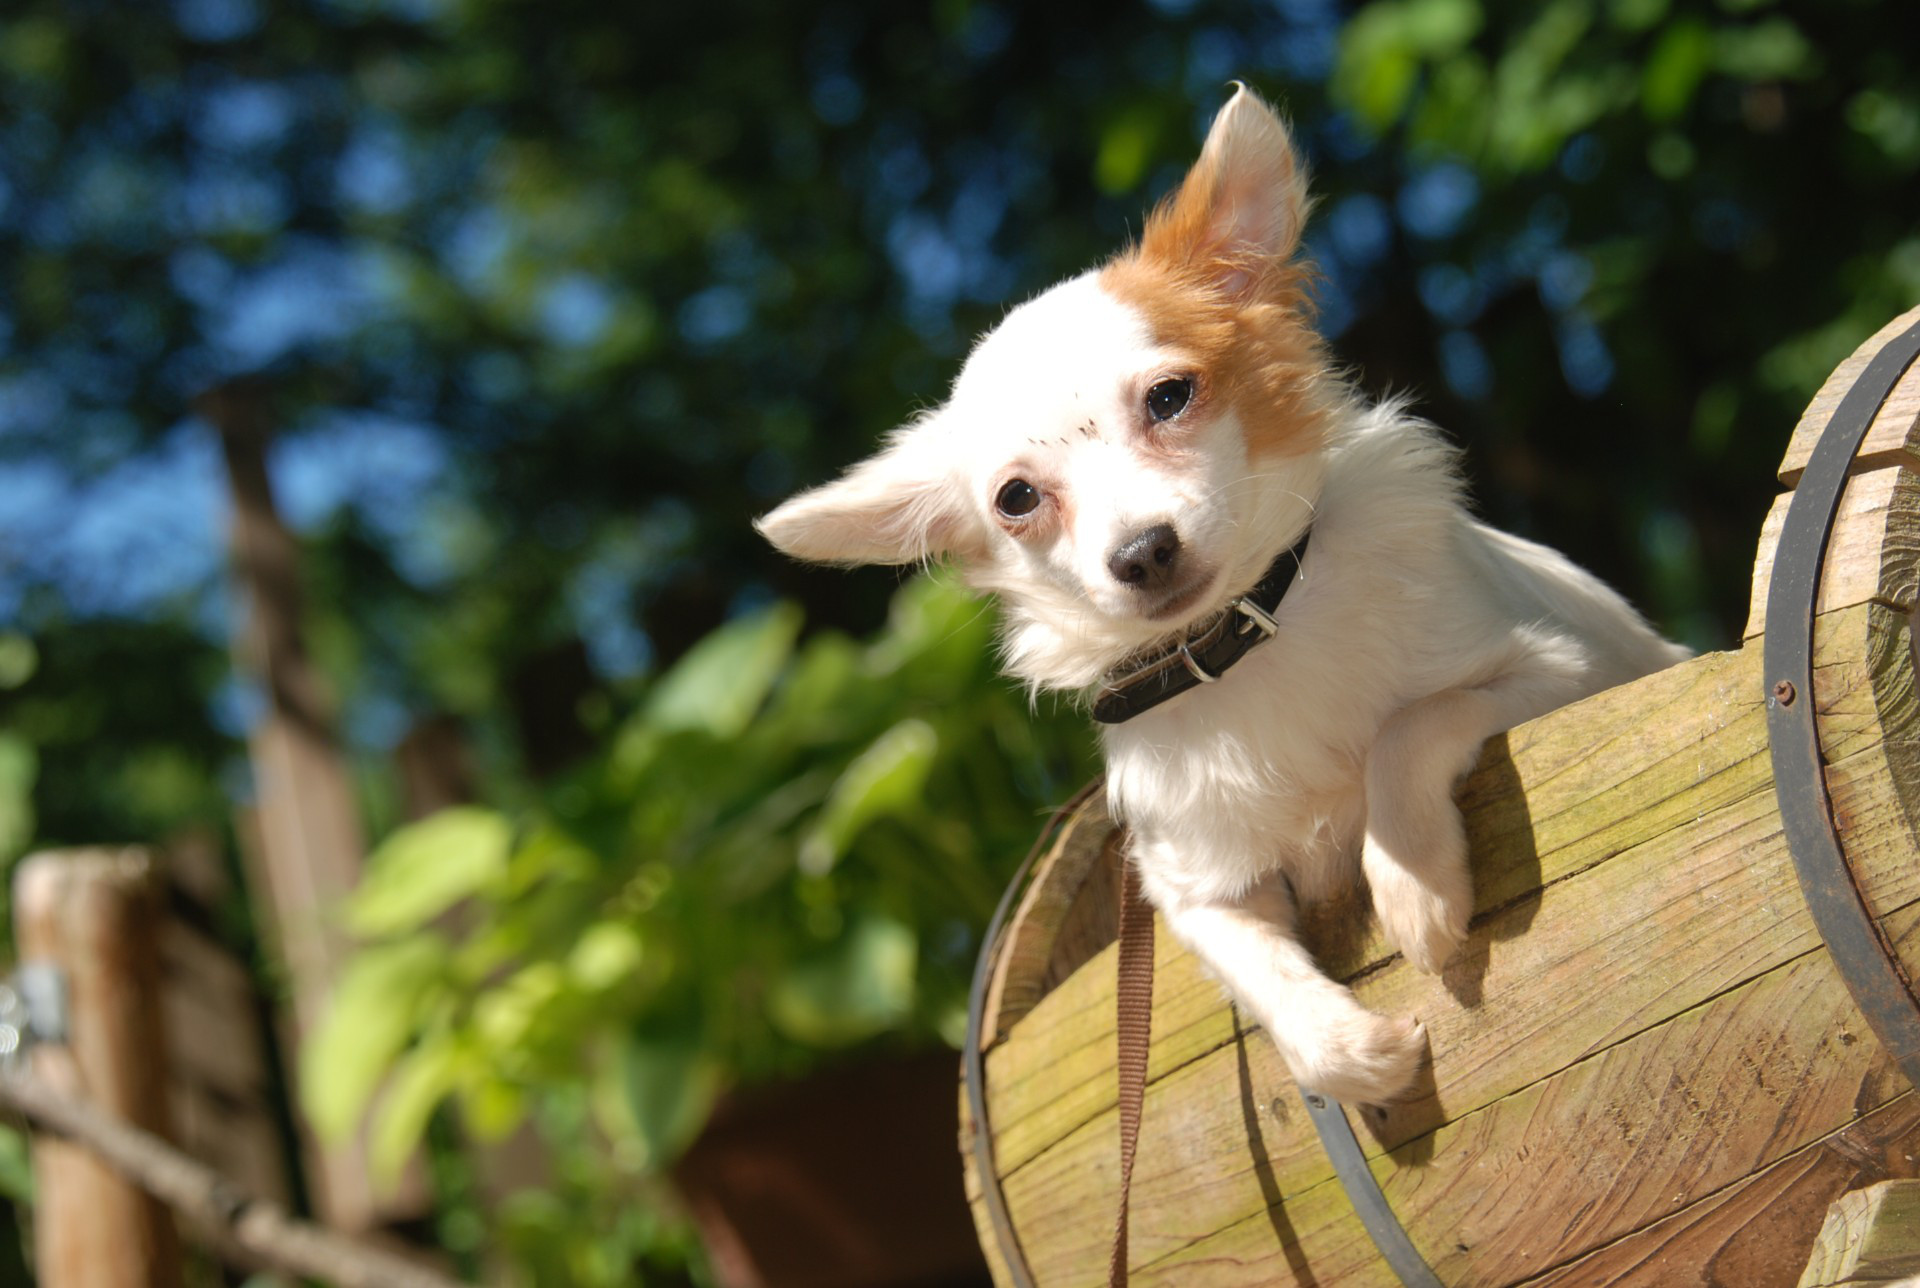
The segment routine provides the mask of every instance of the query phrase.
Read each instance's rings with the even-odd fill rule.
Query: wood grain
[[[1756,795],[1739,827],[1764,829],[1772,809],[1758,658],[1738,653],[1704,657],[1533,722],[1492,745],[1460,794],[1473,846],[1478,906],[1484,919],[1535,889],[1554,886],[1612,857],[1664,839],[1681,853],[1663,853],[1652,861],[1672,866],[1690,846],[1679,829]],[[1001,1168],[1010,1170],[1113,1104],[1111,966],[1103,959],[1038,1004],[1033,1025],[1021,1024],[988,1058],[988,1083]],[[1162,934],[1158,954],[1152,1078],[1222,1047],[1234,1034],[1219,988],[1198,962]],[[1372,926],[1315,919],[1308,926],[1320,959],[1342,978],[1378,972],[1391,955]],[[1466,989],[1485,958],[1511,959],[1538,906],[1528,904],[1478,927],[1466,960],[1450,973]],[[1841,708],[1871,709],[1865,668],[1843,669],[1821,649],[1821,691]],[[1388,989],[1386,1009],[1414,1009],[1432,1026],[1461,1006],[1443,986],[1410,993],[1380,981],[1365,987]],[[1834,733],[1830,750],[1838,756],[1875,740],[1874,728],[1864,719]],[[1775,902],[1798,902],[1797,887],[1783,868]],[[1736,864],[1743,839],[1722,843]],[[1642,712],[1672,712],[1670,721],[1648,722]],[[1854,637],[1838,625],[1822,638]],[[1435,1050],[1447,1047],[1436,1029]]]
[[[1920,1180],[1885,1181],[1846,1194],[1831,1204],[1797,1288],[1838,1288],[1842,1285],[1873,1285],[1920,1276]]]
[[[162,1069],[166,1047],[161,1018],[156,930],[163,914],[154,861],[146,850],[45,851],[23,860],[13,877],[15,927],[22,962],[57,972],[66,1016],[65,1040],[43,1042],[33,1047],[29,1068],[34,1079],[64,1095],[87,1098],[104,1115],[164,1138],[171,1135]],[[33,1141],[35,1266],[40,1283],[68,1288],[173,1288],[182,1282],[181,1250],[172,1215],[163,1205],[80,1144],[51,1134],[36,1134]]]
[[[1822,571],[1818,611],[1825,614],[1874,599],[1910,611],[1920,593],[1916,586],[1916,543],[1920,543],[1920,475],[1902,465],[1849,477],[1841,498]],[[1764,632],[1766,603],[1778,540],[1793,493],[1785,493],[1776,499],[1765,521],[1757,554],[1744,638],[1754,639]]]
[[[1502,1285],[1537,1274],[1676,1213],[1900,1096],[1904,1086],[1879,1052],[1835,976],[1824,949],[1819,949],[1470,1115],[1374,1161],[1375,1174],[1400,1220],[1445,1283]],[[1367,1282],[1378,1254],[1351,1218],[1337,1184],[1324,1183],[1286,1202],[1287,1217],[1314,1277],[1330,1283]],[[1218,1282],[1288,1282],[1269,1222],[1255,1217],[1183,1249],[1136,1276],[1143,1283],[1192,1283],[1198,1266],[1243,1265],[1251,1277]],[[1780,1275],[1749,1282],[1792,1284],[1804,1242],[1779,1261]],[[1920,905],[1903,915],[1900,934],[1920,940]],[[1526,1176],[1524,1203],[1494,1177]]]
[[[1671,1216],[1541,1276],[1523,1281],[1528,1288],[1762,1288],[1794,1271],[1792,1263],[1780,1257],[1779,1244],[1804,1248],[1812,1241],[1830,1201],[1847,1190],[1885,1177],[1914,1175],[1914,1154],[1920,1150],[1920,1098],[1909,1091],[1850,1125]]]
[[[1483,883],[1482,917],[1454,993],[1394,962],[1383,966],[1371,936],[1352,936],[1327,954],[1361,966],[1361,997],[1382,1010],[1417,1010],[1428,1022],[1438,1056],[1434,1093],[1373,1125],[1380,1147],[1410,1145],[1439,1105],[1452,1121],[1564,1066],[1817,946],[1777,827],[1758,713],[1759,672],[1752,656],[1716,654],[1513,732],[1464,791],[1480,857],[1497,860]],[[1268,1045],[1237,1037],[1232,1013],[1196,961],[1162,937],[1152,1090],[1140,1165],[1135,1245],[1147,1259],[1191,1244],[1195,1228],[1258,1219],[1327,1181],[1326,1163],[1292,1103],[1292,1088]],[[1104,957],[1044,998],[989,1059],[989,1079],[1007,1189],[1041,1282],[1073,1282],[1103,1251],[1096,1226],[1073,1213],[1104,1210],[1112,1196],[1111,967]],[[1871,605],[1823,621],[1818,652],[1818,691],[1832,749],[1845,755],[1833,774],[1853,826],[1890,842],[1863,855],[1863,871],[1889,900],[1916,897],[1908,822],[1884,756],[1872,670],[1846,651],[1870,634]],[[1014,1059],[1026,1043],[1047,1054],[1023,1080]],[[1515,790],[1540,822],[1505,817]],[[1249,1105],[1267,1157],[1248,1157]],[[1610,979],[1600,996],[1553,980]],[[1530,882],[1541,894],[1503,903],[1505,889]],[[1095,1236],[1059,1247],[1054,1232],[1090,1229]],[[1521,837],[1550,845],[1529,867]],[[1024,1095],[1031,1111],[1022,1123],[1004,1110]],[[1676,719],[1647,726],[1642,710],[1674,711]],[[1619,978],[1623,964],[1646,960],[1658,967]]]
[[[1362,1000],[1384,1011],[1415,1011],[1427,1022],[1437,1056],[1431,1093],[1368,1122],[1370,1153],[1406,1146],[1441,1157],[1451,1148],[1434,1130],[1559,1073],[1569,1062],[1602,1052],[1786,962],[1819,949],[1768,800],[1755,796],[1708,817],[1693,833],[1702,846],[1691,859],[1671,835],[1547,889],[1537,909],[1515,906],[1475,930],[1468,966],[1480,971],[1484,1000],[1471,1005],[1398,963],[1357,983]],[[1134,1248],[1144,1261],[1189,1243],[1194,1231],[1244,1221],[1325,1182],[1330,1171],[1270,1043],[1240,1039],[1172,1069],[1151,1087],[1135,1182]],[[1017,1225],[1032,1233],[1028,1257],[1071,1281],[1104,1253],[1098,1229],[1076,1228],[1069,1213],[1084,1206],[1099,1212],[1113,1191],[1114,1119],[1110,1100],[1099,1113],[1003,1179]],[[1876,855],[1876,866],[1911,868],[1911,847],[1888,844]],[[1265,1159],[1249,1156],[1249,1104],[1257,1108]],[[1508,936],[1508,918],[1532,920],[1525,936]],[[1232,1034],[1232,1011],[1220,1006],[1219,1024]],[[1578,981],[1605,978],[1609,987],[1595,992]]]
[[[1588,700],[1494,740],[1461,793],[1474,855],[1477,905],[1482,915],[1767,786],[1765,726],[1757,661],[1719,653]],[[1042,1002],[1034,1024],[1019,1024],[987,1058],[992,1113],[1001,1166],[1010,1169],[1111,1103],[1111,968],[1098,965],[1075,976]],[[1165,934],[1159,937],[1152,1077],[1230,1042],[1232,1031],[1218,984]],[[1307,927],[1323,960],[1335,974],[1348,978],[1386,962],[1391,952],[1366,922],[1319,917]],[[1645,722],[1648,709],[1674,713],[1668,722]],[[1020,1071],[1045,1071],[1044,1077],[1015,1076]]]
[[[1796,426],[1777,475],[1788,488],[1795,486],[1817,442],[1839,404],[1874,355],[1891,339],[1920,320],[1920,308],[1912,309],[1887,324],[1836,367],[1808,405]],[[1920,451],[1916,451],[1916,433],[1920,428],[1920,363],[1907,371],[1873,421],[1856,459],[1856,470],[1873,470],[1891,464],[1920,464]]]
[[[1094,913],[1081,898],[1086,882],[1117,842],[1119,833],[1106,810],[1103,795],[1097,793],[1062,823],[1060,831],[1038,864],[1005,933],[983,1009],[989,1021],[982,1025],[982,1040],[990,1046],[1031,1009],[1054,982],[1066,977],[1101,945],[1086,943],[1085,921]],[[1069,952],[1063,957],[1057,953],[1064,937]],[[1111,927],[1102,943],[1112,941]]]

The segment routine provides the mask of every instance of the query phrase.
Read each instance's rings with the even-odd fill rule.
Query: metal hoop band
[[[1769,736],[1775,788],[1784,832],[1806,902],[1833,961],[1867,1023],[1912,1085],[1920,1089],[1920,1005],[1895,955],[1877,927],[1854,880],[1838,838],[1824,774],[1813,685],[1813,639],[1821,573],[1829,537],[1852,463],[1877,413],[1920,352],[1920,322],[1885,344],[1870,360],[1834,412],[1796,486],[1779,539],[1765,617],[1764,660]]]

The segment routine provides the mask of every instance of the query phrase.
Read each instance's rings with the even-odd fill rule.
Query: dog
[[[1554,551],[1476,522],[1466,507],[1456,451],[1400,400],[1368,402],[1335,366],[1311,321],[1311,269],[1297,253],[1310,204],[1304,167],[1279,116],[1241,85],[1214,119],[1196,164],[1117,258],[1013,308],[970,352],[946,402],[895,431],[878,454],[761,517],[756,526],[776,547],[802,560],[844,564],[952,561],[970,586],[1001,601],[1005,668],[1033,690],[1084,695],[1101,721],[1110,808],[1131,830],[1129,859],[1168,928],[1206,963],[1271,1037],[1300,1085],[1352,1104],[1385,1104],[1407,1095],[1426,1055],[1427,1036],[1416,1019],[1375,1014],[1318,969],[1296,934],[1297,907],[1365,880],[1383,932],[1414,967],[1436,973],[1465,938],[1473,906],[1465,833],[1452,793],[1492,733],[1685,658],[1607,586]]]

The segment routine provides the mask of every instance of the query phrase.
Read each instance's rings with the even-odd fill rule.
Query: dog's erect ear
[[[896,431],[883,451],[849,469],[840,479],[793,497],[755,522],[755,528],[780,550],[804,561],[850,564],[908,564],[956,550],[964,545],[969,529],[964,493],[937,446],[938,427],[922,422]]]
[[[1308,209],[1306,176],[1285,126],[1270,107],[1243,85],[1215,117],[1201,154],[1178,190],[1153,213],[1144,229],[1140,255],[1183,270],[1196,269],[1212,273],[1231,296],[1244,294],[1260,281],[1268,268],[1283,264],[1297,248]]]

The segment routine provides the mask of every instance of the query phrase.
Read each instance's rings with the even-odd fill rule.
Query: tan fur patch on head
[[[1167,207],[1156,213],[1140,246],[1110,262],[1100,273],[1101,287],[1143,316],[1155,341],[1180,356],[1211,398],[1235,408],[1245,432],[1250,456],[1295,455],[1315,449],[1324,441],[1323,386],[1330,374],[1324,345],[1311,323],[1311,304],[1306,291],[1310,268],[1295,261],[1224,269],[1254,273],[1244,295],[1232,295],[1221,287],[1223,266],[1213,262],[1181,262],[1155,246],[1154,227]]]
[[[1194,364],[1200,384],[1235,407],[1247,432],[1250,455],[1295,454],[1317,447],[1323,438],[1323,387],[1331,377],[1324,345],[1311,323],[1310,267],[1293,257],[1307,206],[1305,182],[1283,124],[1258,97],[1242,87],[1216,119],[1200,157],[1181,184],[1149,217],[1139,244],[1107,265],[1099,277],[1105,290],[1143,315],[1155,340]]]

